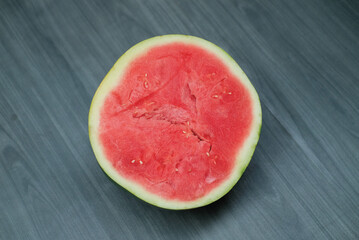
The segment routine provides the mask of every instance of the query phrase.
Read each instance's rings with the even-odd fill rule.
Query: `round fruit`
[[[261,109],[258,95],[245,74],[232,58],[217,46],[205,40],[196,37],[181,35],[165,35],[146,40],[129,49],[115,64],[100,85],[92,101],[89,116],[89,136],[93,150],[102,169],[117,183],[146,202],[166,209],[188,209],[206,205],[217,200],[227,193],[239,179],[248,165],[258,141],[261,125]]]

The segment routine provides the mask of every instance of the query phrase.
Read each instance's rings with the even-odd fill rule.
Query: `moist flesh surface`
[[[221,61],[213,54],[197,46],[179,43],[171,43],[151,49],[130,63],[118,86],[109,93],[101,110],[99,135],[106,157],[117,171],[124,177],[141,185],[147,190],[166,199],[185,201],[191,201],[202,197],[221,184],[231,174],[239,151],[249,132],[252,121],[252,112],[251,99],[247,90]]]

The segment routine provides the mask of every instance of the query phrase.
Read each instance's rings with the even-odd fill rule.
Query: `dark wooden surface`
[[[359,2],[354,0],[316,0],[294,1],[281,0],[215,1],[152,1],[38,0],[0,0],[0,239],[254,239],[359,239]],[[91,99],[101,80],[120,55],[136,43],[149,37],[170,33],[180,33],[194,35],[210,40],[225,49],[241,66],[254,84],[262,101],[263,125],[261,137],[253,159],[243,177],[230,193],[218,202],[203,208],[186,211],[163,210],[144,203],[115,184],[102,172],[95,159],[88,140],[87,119]]]

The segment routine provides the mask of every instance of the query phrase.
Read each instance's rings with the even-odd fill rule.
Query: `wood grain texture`
[[[314,0],[294,1],[278,0],[228,1],[163,1],[128,0],[124,1],[66,0],[0,0],[0,239],[232,239],[359,239],[359,2],[352,0]],[[170,33],[190,34],[210,40],[225,49],[241,66],[254,84],[261,98],[263,110],[263,125],[261,137],[252,161],[241,180],[227,196],[209,206],[189,211],[169,211],[150,206],[130,194],[108,179],[97,164],[89,143],[87,131],[87,116],[92,96],[104,76],[119,56],[136,43],[149,37]]]

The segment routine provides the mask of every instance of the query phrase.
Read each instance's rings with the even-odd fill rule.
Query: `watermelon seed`
[[[206,154],[209,158],[210,154],[208,151]]]
[[[218,98],[218,95],[213,95],[212,98]]]
[[[214,159],[213,163],[216,165],[216,161]]]
[[[229,92],[227,93],[230,95],[233,93]]]
[[[135,163],[135,160],[132,160],[131,163]]]
[[[186,134],[186,131],[183,131],[184,134]]]
[[[144,86],[147,90],[148,86],[148,82],[146,80],[144,83]]]
[[[141,165],[144,163],[140,160],[141,161],[139,161]]]
[[[176,167],[175,171],[178,172],[178,169]]]
[[[147,75],[149,74],[145,73],[145,77],[147,77]]]

